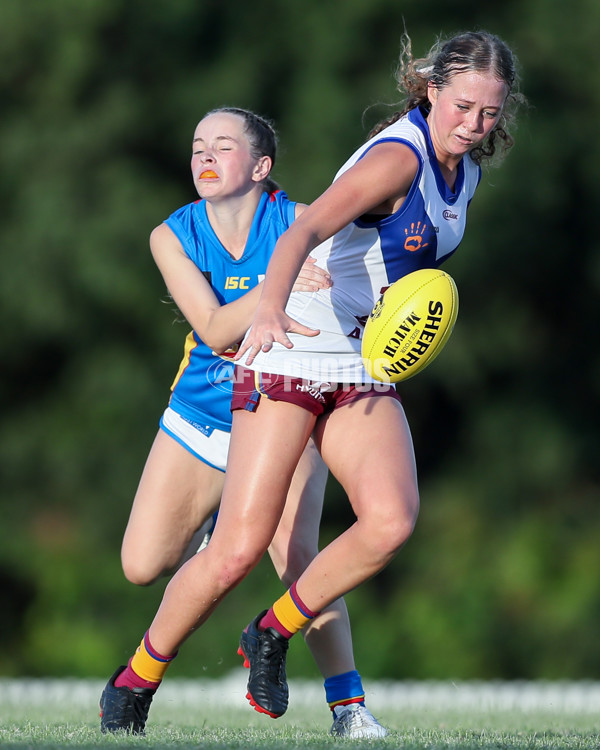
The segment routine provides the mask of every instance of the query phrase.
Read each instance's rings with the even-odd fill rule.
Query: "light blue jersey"
[[[205,201],[201,200],[188,204],[174,212],[165,222],[178,238],[186,254],[203,273],[222,305],[232,302],[246,293],[264,279],[267,266],[278,238],[288,229],[295,217],[295,205],[282,190],[262,196],[255,214],[243,254],[240,259],[233,259],[220,242],[208,220]],[[193,330],[186,339],[183,359],[173,385],[169,407],[204,436],[210,437],[214,429],[229,432],[231,428],[230,406],[234,365],[213,354],[211,350]],[[161,419],[161,427],[201,459],[205,458],[193,450],[184,437],[176,434]]]

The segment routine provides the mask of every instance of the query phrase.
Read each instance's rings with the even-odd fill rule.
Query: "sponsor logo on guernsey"
[[[239,289],[248,290],[249,288],[250,277],[246,276],[230,276],[226,278],[225,285],[225,289]]]
[[[459,216],[455,213],[447,209],[443,211],[442,215],[445,220],[449,221],[453,221],[458,220]]]

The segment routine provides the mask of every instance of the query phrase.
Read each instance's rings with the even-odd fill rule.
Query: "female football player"
[[[335,600],[379,572],[406,542],[415,524],[419,501],[412,441],[404,412],[393,386],[365,387],[370,381],[360,355],[360,327],[384,287],[417,268],[437,267],[457,249],[464,233],[466,212],[480,179],[481,164],[512,146],[508,123],[518,100],[514,54],[502,40],[487,32],[467,32],[435,44],[426,58],[414,60],[409,39],[405,37],[398,84],[407,95],[405,108],[383,124],[341,169],[333,183],[278,240],[249,334],[236,355],[239,364],[232,402],[234,415],[228,467],[218,521],[205,555],[190,559],[171,580],[147,636],[155,649],[167,659],[210,615],[224,595],[251,570],[267,548],[278,524],[293,471],[312,433],[322,456],[347,494],[357,520],[318,554],[282,598],[256,617],[242,634],[240,649],[250,669],[247,694],[251,702],[275,717],[288,708],[285,659],[289,639]],[[333,287],[313,293],[290,292],[303,260],[311,253],[332,276]],[[231,558],[229,540],[236,534],[236,556]]]
[[[258,299],[257,285],[263,276],[276,241],[305,207],[289,201],[268,176],[275,160],[276,138],[270,123],[244,109],[226,108],[208,113],[197,126],[193,139],[191,169],[200,200],[182,207],[151,233],[151,251],[175,302],[193,328],[186,341],[185,353],[136,494],[122,547],[122,561],[125,574],[133,583],[146,584],[179,566],[195,534],[218,506],[223,485],[231,426],[231,400],[233,364],[216,356],[241,339],[249,324]],[[327,470],[311,441],[300,460],[288,495],[288,502],[269,550],[276,570],[287,586],[294,581],[317,553],[318,533]],[[333,707],[341,701],[360,705],[360,726],[333,726],[334,733],[348,737],[383,736],[386,731],[364,706],[364,690],[354,664],[350,628],[345,603],[339,599],[306,632],[306,640],[325,678],[326,699]],[[141,663],[139,654],[115,672],[101,697],[102,730],[143,732],[150,702],[170,658],[163,661],[146,634],[141,651],[149,663]],[[305,263],[294,288],[307,290],[329,285],[327,272]],[[237,533],[230,538],[230,557],[237,558]]]

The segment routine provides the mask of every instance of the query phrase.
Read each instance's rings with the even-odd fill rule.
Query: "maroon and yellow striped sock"
[[[169,665],[178,653],[169,656],[165,656],[156,651],[152,646],[147,631],[134,655],[130,659],[126,668],[115,680],[115,687],[126,686],[130,688],[142,687],[156,689],[162,680]]]
[[[290,588],[281,598],[277,600],[260,621],[259,626],[263,630],[270,626],[286,638],[290,638],[297,632],[303,628],[308,622],[316,617],[320,613],[311,611],[304,603],[298,594],[295,581]]]

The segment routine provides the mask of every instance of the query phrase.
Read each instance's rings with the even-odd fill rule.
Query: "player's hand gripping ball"
[[[372,378],[385,382],[398,382],[406,380],[420,372],[435,359],[446,343],[452,332],[458,313],[458,294],[455,282],[447,273],[438,269],[420,269],[401,278],[386,289],[374,307],[366,323],[362,341],[362,355],[365,368]]]

